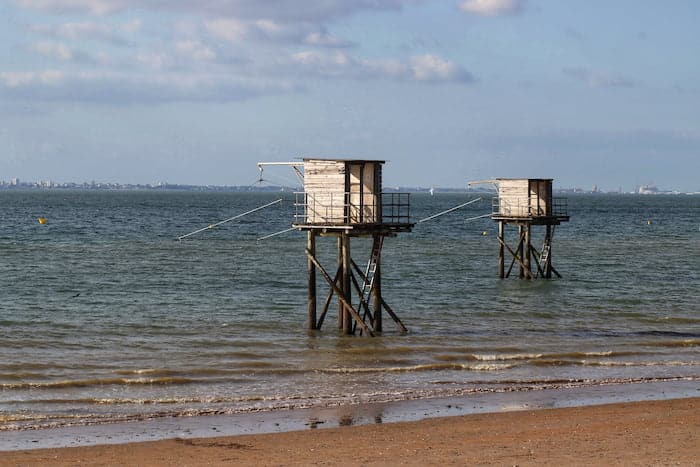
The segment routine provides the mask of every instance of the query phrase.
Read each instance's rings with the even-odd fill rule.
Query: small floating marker
[[[482,231],[482,234],[480,235],[484,236],[488,236],[489,232],[488,234],[488,231]]]
[[[652,225],[652,223],[653,223],[651,219],[649,220],[647,220],[647,225]]]
[[[38,220],[39,224],[43,225],[46,224],[47,224],[47,219],[44,217],[39,217]]]

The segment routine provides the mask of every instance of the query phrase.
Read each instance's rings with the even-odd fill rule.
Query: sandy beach
[[[634,465],[700,465],[700,398],[681,399],[613,404],[568,408],[519,411],[427,419],[419,421],[305,430],[281,433],[198,439],[174,439],[159,441],[69,448],[11,451],[0,454],[0,466],[32,465],[189,465],[397,465],[589,465],[593,464]]]

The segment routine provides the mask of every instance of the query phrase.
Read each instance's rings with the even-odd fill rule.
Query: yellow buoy
[[[38,220],[39,224],[43,225],[46,224],[47,224],[47,219],[44,217],[39,217]]]
[[[647,223],[647,225],[652,225],[652,220],[648,220]]]
[[[488,231],[483,231],[482,234],[482,236],[486,236],[488,235]]]

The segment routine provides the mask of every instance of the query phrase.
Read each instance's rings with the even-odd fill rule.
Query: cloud
[[[217,53],[208,46],[197,40],[184,40],[176,42],[175,46],[177,53],[181,56],[196,61],[214,61],[217,57]]]
[[[130,40],[130,38],[142,28],[142,22],[139,18],[119,25],[113,25],[104,23],[90,22],[72,22],[55,25],[35,25],[30,28],[31,32],[58,39],[78,41],[95,40],[107,42],[116,45],[126,45]]]
[[[482,16],[492,16],[513,15],[521,13],[525,7],[526,0],[464,0],[459,6],[460,9],[466,12]]]
[[[302,8],[298,0],[279,0],[271,1],[249,0],[72,0],[14,0],[18,5],[54,14],[81,13],[96,15],[105,15],[133,9],[142,9],[158,11],[184,12],[210,16],[226,16],[247,19],[257,19],[266,18],[283,22],[324,21],[349,15],[368,10],[398,10],[404,6],[421,2],[426,0],[304,0]]]
[[[629,88],[637,86],[636,82],[630,79],[622,77],[607,75],[609,74],[598,73],[582,67],[572,67],[568,68],[564,68],[562,71],[565,75],[569,76],[592,87],[618,87]]]
[[[86,13],[96,15],[104,15],[116,12],[128,6],[129,0],[16,0],[16,3],[22,7],[29,8],[51,13],[63,14]]]
[[[474,78],[469,72],[451,61],[443,59],[434,55],[427,54],[412,57],[410,58],[411,69],[414,79],[418,81],[435,82],[447,81],[458,82],[473,82]]]
[[[56,58],[63,61],[73,60],[74,55],[71,49],[65,44],[58,42],[43,41],[35,43],[30,46],[30,49],[44,56],[49,57]]]
[[[205,26],[209,33],[216,37],[232,43],[239,43],[250,40],[265,42],[270,42],[311,45],[320,47],[335,48],[351,47],[351,42],[334,36],[328,33],[325,27],[306,22],[296,23],[285,23],[268,19],[260,19],[252,21],[248,21],[235,18],[221,18],[205,22]]]
[[[39,41],[30,45],[28,49],[45,57],[64,62],[68,62],[90,64],[105,64],[109,63],[109,59],[106,53],[100,53],[95,56],[84,51],[73,48],[64,43],[55,41]]]
[[[103,103],[123,105],[132,104],[146,104],[177,101],[200,101],[227,102],[244,100],[263,95],[297,91],[298,87],[291,83],[280,80],[253,80],[245,78],[206,74],[172,73],[164,75],[150,74],[130,74],[107,72],[89,72],[69,73],[53,70],[47,70],[40,72],[0,72],[0,96],[30,102],[50,102],[63,101],[93,103]]]
[[[3,84],[6,89],[16,89],[31,85],[41,84],[46,85],[53,85],[59,83],[65,76],[63,72],[56,70],[47,70],[40,72],[0,72],[0,83]]]
[[[324,27],[319,31],[310,33],[305,36],[303,42],[308,45],[331,48],[345,48],[354,46],[353,42],[340,38],[336,37],[328,33]]]
[[[52,14],[115,15],[109,18],[88,18],[76,16],[76,20],[32,26],[29,31],[38,36],[27,49],[56,61],[52,66],[60,68],[62,63],[66,64],[60,75],[35,68],[23,72],[0,75],[0,97],[27,99],[31,101],[68,101],[113,104],[137,102],[140,98],[145,105],[169,101],[226,101],[252,98],[268,94],[295,92],[305,88],[309,77],[338,80],[385,80],[433,84],[474,82],[472,74],[458,63],[431,53],[406,57],[367,58],[359,55],[354,43],[333,33],[327,24],[339,18],[369,10],[398,10],[406,6],[432,0],[305,0],[303,9],[297,0],[138,0],[12,0],[18,5]],[[131,10],[145,14],[161,12],[174,13],[168,19],[171,26],[165,31],[157,20],[144,26],[142,20],[116,15]],[[126,46],[112,49],[104,45]]]
[[[292,62],[300,67],[303,72],[327,78],[362,79],[370,79],[375,78],[395,80],[434,83],[442,82],[467,83],[475,81],[472,74],[453,62],[434,55],[419,55],[410,57],[407,61],[403,61],[395,59],[359,59],[339,50],[331,53],[320,51],[303,51],[291,55]]]

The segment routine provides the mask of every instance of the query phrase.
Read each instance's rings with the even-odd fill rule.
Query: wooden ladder
[[[374,285],[374,279],[383,243],[384,236],[377,236],[373,241],[372,251],[365,271],[365,282],[364,280],[361,296],[361,303],[367,303]]]
[[[363,321],[368,318],[370,308],[369,305],[369,301],[374,285],[375,274],[376,272],[383,244],[384,236],[380,235],[374,238],[371,254],[365,270],[363,286],[361,287],[360,303],[357,310],[365,309],[365,313],[363,315]]]

